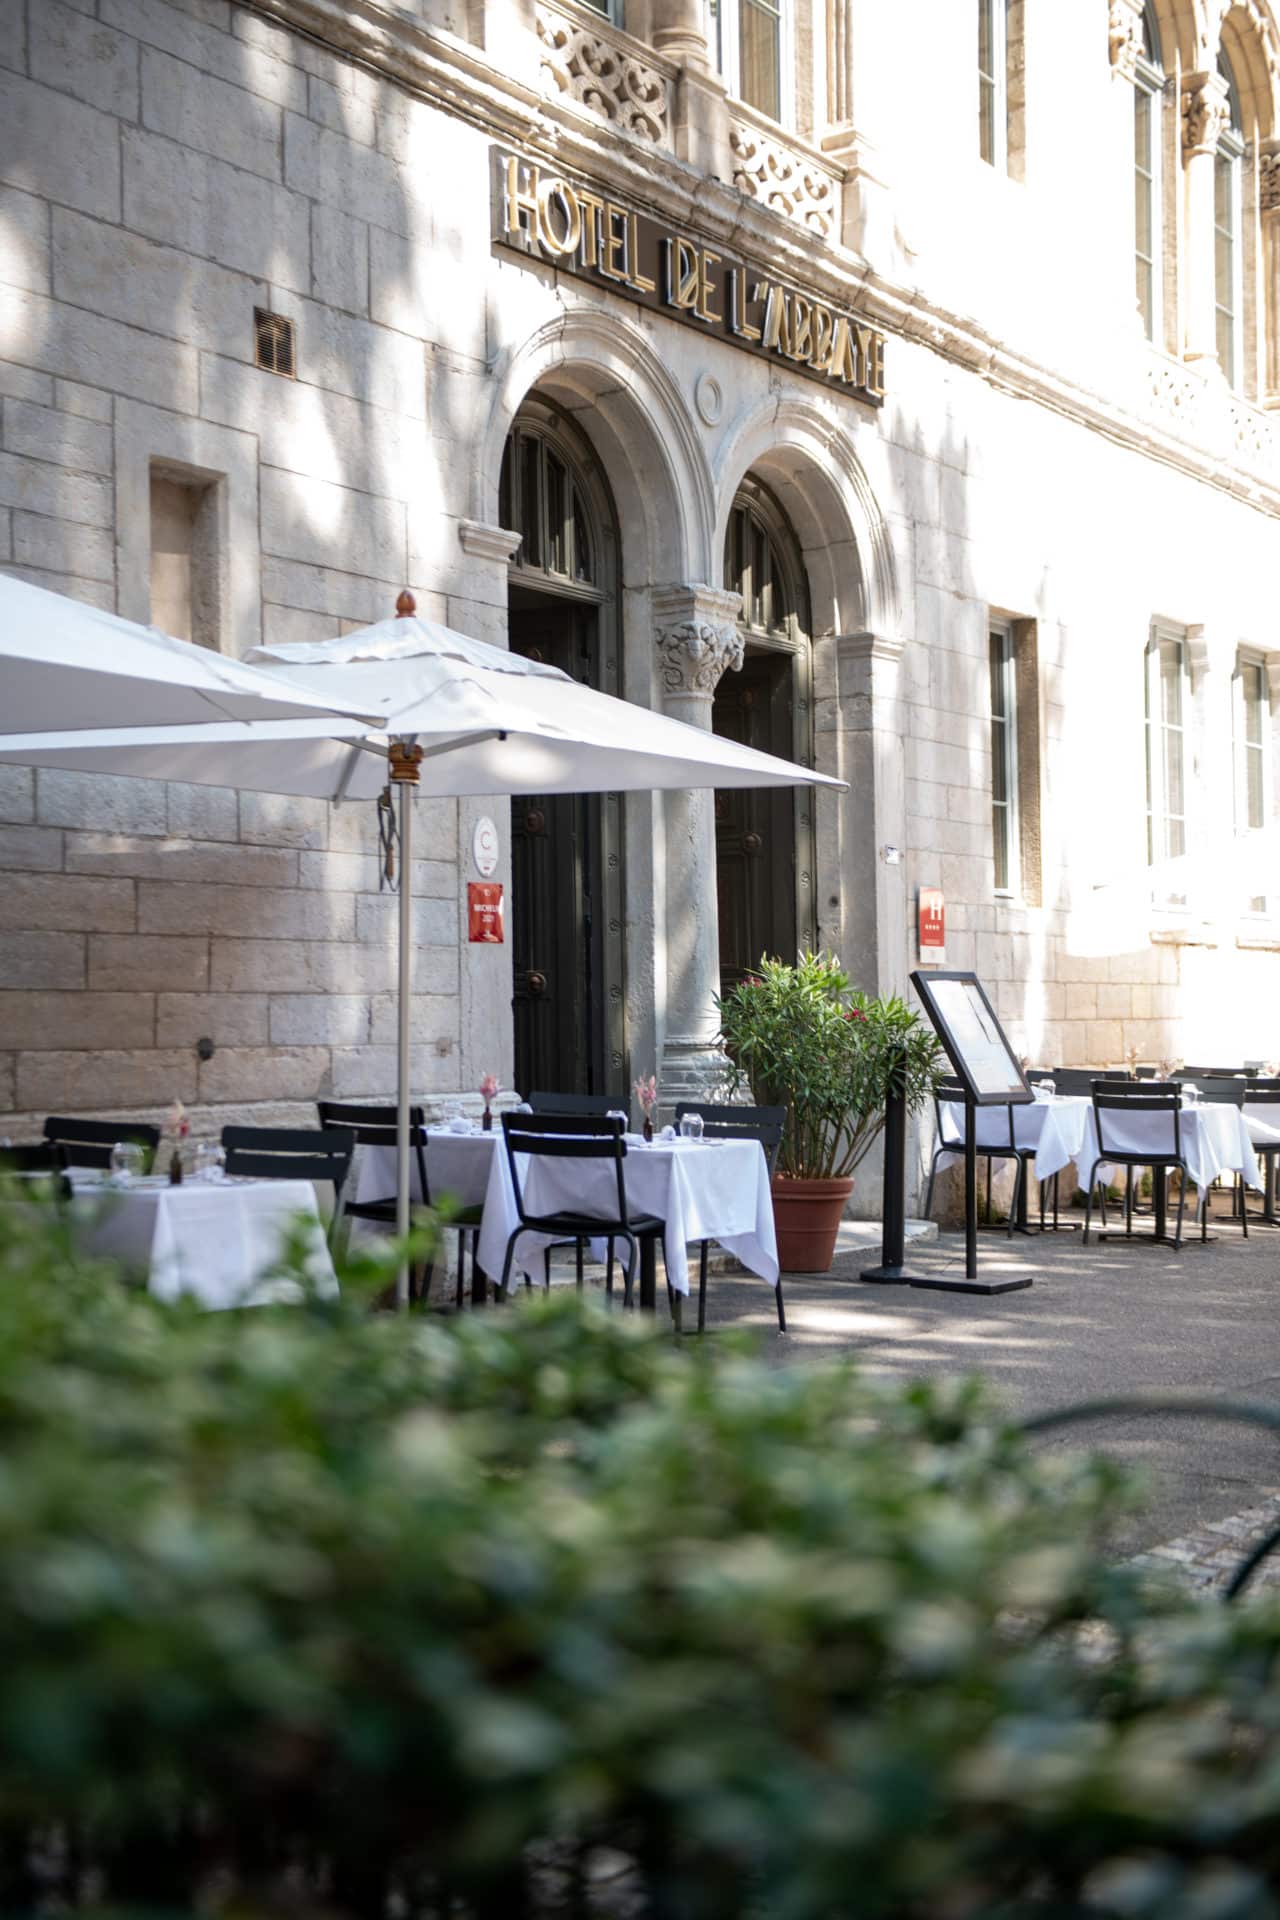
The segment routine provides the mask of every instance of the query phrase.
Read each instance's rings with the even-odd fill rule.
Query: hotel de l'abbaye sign
[[[884,400],[884,336],[857,318],[780,281],[756,265],[712,249],[696,238],[530,158],[493,148],[493,240],[735,345],[779,363],[875,407]]]

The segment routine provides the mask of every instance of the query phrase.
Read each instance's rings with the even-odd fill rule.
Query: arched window
[[[788,9],[785,0],[715,0],[710,9],[710,36],[720,71],[730,94],[775,120],[790,121],[789,78],[791,64]]]
[[[725,582],[729,590],[741,593],[743,603],[739,621],[749,637],[765,641],[792,640],[799,609],[801,588],[794,539],[778,506],[766,489],[758,484],[740,491],[732,508],[726,541]]]
[[[1141,50],[1136,65],[1134,85],[1134,177],[1135,275],[1137,306],[1146,338],[1155,341],[1160,330],[1161,254],[1161,105],[1164,77],[1159,34],[1152,6],[1148,3],[1143,13]]]
[[[499,492],[500,524],[520,533],[522,542],[511,564],[523,572],[543,572],[556,578],[589,586],[597,584],[599,559],[590,509],[554,426],[518,421],[509,436],[503,456]]]
[[[1234,387],[1240,384],[1242,295],[1241,290],[1241,163],[1244,152],[1243,119],[1235,76],[1225,53],[1219,54],[1218,71],[1227,88],[1228,122],[1219,138],[1215,159],[1214,221],[1215,339],[1218,361],[1228,384]]]

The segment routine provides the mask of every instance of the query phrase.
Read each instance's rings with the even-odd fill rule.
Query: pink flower
[[[858,1008],[851,1008],[846,1010],[845,1015],[846,1020],[860,1021],[865,1022],[868,1016],[864,1011]]]
[[[647,1077],[640,1077],[635,1081],[633,1091],[645,1115],[651,1114],[657,1102],[658,1094],[656,1076],[651,1074]]]
[[[190,1124],[184,1105],[180,1100],[175,1100],[172,1107],[169,1118],[169,1127],[178,1139],[185,1139],[189,1136]]]
[[[479,1091],[486,1104],[490,1103],[497,1095],[500,1089],[498,1079],[492,1074],[486,1074],[482,1079],[479,1086]]]

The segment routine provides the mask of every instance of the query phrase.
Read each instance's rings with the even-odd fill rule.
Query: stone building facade
[[[1020,1045],[1043,1062],[1280,1053],[1280,877],[1271,856],[1280,531],[1280,34],[1264,0],[825,0],[613,0],[606,10],[567,0],[0,0],[0,564],[29,579],[242,655],[256,642],[322,639],[388,615],[406,583],[424,613],[484,639],[538,651],[612,691],[802,758],[849,781],[848,794],[717,803],[711,794],[421,806],[414,1084],[428,1098],[471,1093],[483,1073],[610,1087],[656,1068],[670,1098],[714,1067],[714,991],[766,946],[823,943],[869,988],[906,990],[920,887],[944,892],[948,962],[980,969]],[[0,771],[0,1134],[56,1109],[149,1112],[182,1097],[202,1122],[304,1114],[317,1095],[388,1094],[394,1081],[393,899],[379,892],[373,810],[10,767]],[[468,944],[463,915],[477,821],[497,822],[510,941]]]

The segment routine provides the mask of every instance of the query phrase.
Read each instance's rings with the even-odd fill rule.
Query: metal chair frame
[[[676,1127],[686,1113],[702,1116],[704,1137],[757,1140],[764,1150],[770,1182],[774,1175],[785,1128],[786,1110],[783,1106],[756,1107],[687,1102],[676,1104]],[[705,1329],[709,1242],[704,1238],[699,1244],[699,1281],[697,1331],[701,1334]],[[787,1332],[781,1273],[774,1287],[779,1332]]]
[[[13,1144],[0,1149],[0,1179],[6,1174],[21,1176],[48,1174],[53,1182],[55,1195],[60,1200],[70,1198],[72,1192],[64,1151],[58,1143],[43,1140],[39,1142]]]
[[[373,1146],[395,1150],[397,1146],[397,1111],[390,1103],[354,1103],[324,1100],[316,1103],[320,1127],[325,1132],[339,1130],[349,1133],[354,1146]],[[349,1199],[345,1181],[335,1203],[335,1232],[339,1217],[395,1227],[397,1219],[397,1194],[359,1203]],[[425,1116],[422,1106],[411,1106],[409,1112],[411,1151],[417,1169],[422,1205],[431,1206],[423,1139]],[[429,1294],[435,1264],[430,1261],[410,1278],[418,1282],[416,1291],[424,1302]],[[470,1228],[470,1221],[460,1228],[463,1243],[460,1249],[457,1305],[461,1306],[465,1257],[465,1234]]]
[[[161,1130],[152,1124],[128,1121],[114,1122],[51,1115],[43,1123],[43,1138],[63,1149],[65,1165],[102,1169],[110,1168],[112,1148],[119,1142],[134,1141],[150,1152],[153,1162],[161,1140]]]
[[[978,1109],[985,1113],[1003,1111],[1007,1118],[1009,1138],[1008,1145],[977,1146],[977,1156],[987,1161],[986,1223],[991,1224],[992,1164],[994,1160],[1013,1160],[1017,1168],[1014,1194],[1005,1228],[1007,1237],[1012,1237],[1015,1221],[1022,1216],[1028,1162],[1034,1162],[1037,1149],[1018,1146],[1015,1139],[1015,1125],[1012,1104]],[[957,1079],[946,1079],[939,1083],[933,1095],[937,1138],[931,1159],[923,1212],[928,1218],[932,1207],[938,1163],[944,1155],[964,1151],[964,1140],[948,1141],[943,1111],[944,1105],[966,1098],[964,1084]]]
[[[1270,1225],[1280,1225],[1280,1217],[1276,1211],[1276,1162],[1280,1154],[1280,1142],[1254,1145],[1255,1155],[1263,1161],[1265,1182],[1262,1213],[1253,1215],[1255,1220]],[[1280,1079],[1257,1078],[1246,1080],[1242,1105],[1265,1105],[1280,1108]],[[1246,1204],[1242,1193],[1242,1207]],[[1280,1111],[1276,1117],[1280,1124]]]
[[[508,1237],[499,1289],[500,1295],[507,1295],[516,1243],[524,1231],[548,1235],[561,1244],[575,1243],[581,1272],[581,1248],[593,1239],[605,1238],[607,1244],[606,1293],[611,1299],[615,1242],[620,1240],[629,1248],[624,1280],[624,1306],[631,1306],[639,1239],[661,1236],[665,1223],[653,1215],[631,1214],[626,1193],[624,1120],[610,1115],[504,1113],[501,1117],[508,1163],[519,1224]],[[550,1214],[533,1214],[526,1205],[518,1163],[519,1157],[609,1160],[615,1167],[617,1208],[615,1217],[578,1215],[563,1211]]]
[[[527,1103],[534,1114],[568,1115],[602,1117],[619,1108],[620,1102],[609,1095],[569,1093],[550,1091],[535,1091],[529,1095]],[[580,1292],[585,1285],[583,1242],[562,1241],[546,1245],[543,1256],[544,1290],[549,1291],[552,1257],[559,1247],[573,1245],[575,1249],[576,1285]]]
[[[1245,1102],[1247,1082],[1243,1076],[1219,1074],[1205,1074],[1195,1080],[1199,1105],[1229,1105],[1241,1109]],[[1240,1219],[1243,1237],[1247,1238],[1249,1232],[1247,1210],[1244,1199],[1244,1178],[1242,1173],[1237,1172],[1232,1183],[1232,1218]],[[1207,1237],[1207,1218],[1208,1198],[1207,1193],[1201,1207],[1202,1238]],[[1176,1084],[1180,1085],[1185,1081],[1194,1077],[1184,1069],[1179,1075]]]
[[[279,1129],[229,1125],[222,1129],[221,1143],[226,1155],[226,1170],[229,1175],[270,1179],[292,1179],[333,1184],[336,1201],[327,1236],[331,1245],[340,1218],[339,1201],[349,1170],[355,1144],[346,1130]]]
[[[1176,1233],[1171,1244],[1181,1250],[1186,1188],[1189,1176],[1181,1144],[1181,1096],[1175,1085],[1163,1090],[1146,1081],[1122,1084],[1114,1080],[1098,1079],[1093,1086],[1092,1099],[1098,1148],[1086,1185],[1086,1210],[1083,1243],[1088,1244],[1096,1170],[1100,1164],[1121,1165],[1128,1169],[1147,1167],[1156,1172],[1175,1168],[1181,1172]],[[1148,1112],[1172,1115],[1174,1154],[1140,1152],[1106,1147],[1102,1114],[1109,1112]],[[1127,1183],[1125,1215],[1125,1238],[1131,1238],[1131,1185]],[[1202,1236],[1204,1230],[1202,1201]]]

